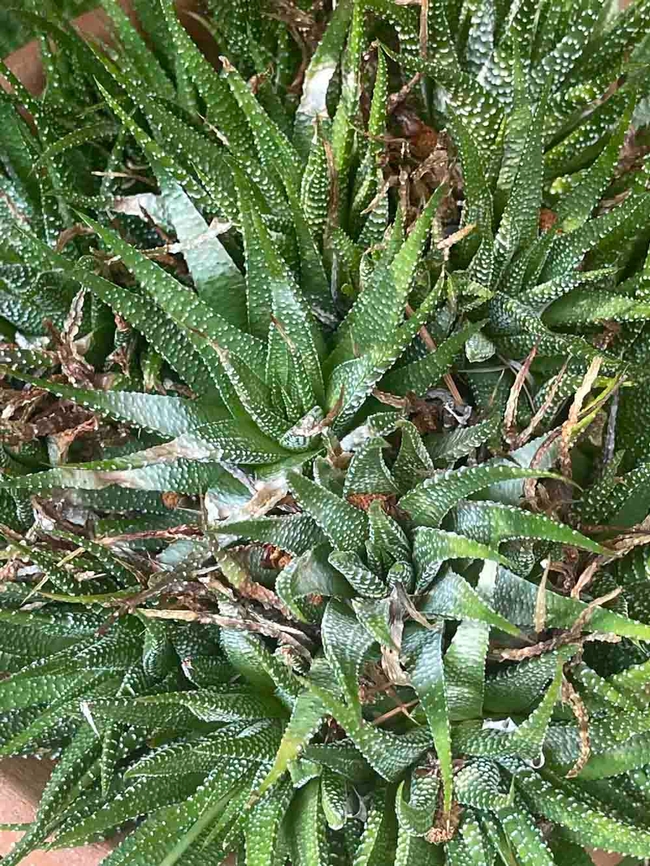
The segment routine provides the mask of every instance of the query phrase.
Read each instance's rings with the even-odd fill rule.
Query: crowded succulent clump
[[[121,831],[105,866],[200,866],[233,855],[244,866],[588,866],[587,847],[619,852],[630,866],[650,857],[650,580],[649,219],[648,51],[650,3],[638,0],[622,12],[594,0],[495,2],[341,0],[337,3],[215,0],[193,16],[212,37],[214,52],[202,53],[179,22],[172,0],[136,0],[139,31],[115,0],[102,0],[115,34],[111,44],[83,41],[55,9],[25,5],[21,21],[39,35],[47,87],[36,97],[3,65],[9,88],[0,92],[0,297],[2,426],[0,636],[0,755],[51,755],[57,761],[35,819],[2,865],[19,864],[35,847],[75,847]]]

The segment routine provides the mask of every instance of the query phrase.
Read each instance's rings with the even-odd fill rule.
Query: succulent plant
[[[14,866],[36,846],[80,844],[135,821],[106,866],[218,863],[230,852],[248,866],[422,864],[537,866],[589,863],[585,845],[650,858],[647,812],[649,763],[648,436],[641,423],[647,400],[648,253],[646,3],[640,0],[618,15],[592,2],[453,3],[436,0],[416,10],[378,0],[340,1],[332,13],[240,2],[222,5],[206,23],[232,52],[216,72],[179,24],[171,0],[137,4],[155,47],[150,48],[109,0],[121,48],[100,50],[71,37],[60,20],[30,18],[59,44],[50,75],[60,74],[62,58],[81,71],[38,101],[16,88],[0,105],[9,121],[0,141],[8,157],[0,201],[7,319],[18,335],[0,349],[10,409],[38,398],[55,413],[86,412],[54,429],[14,420],[0,490],[6,545],[1,614],[0,755],[54,752],[59,759],[34,823],[3,864]],[[60,138],[61,127],[89,111],[100,118]],[[111,141],[86,158],[99,133]]]

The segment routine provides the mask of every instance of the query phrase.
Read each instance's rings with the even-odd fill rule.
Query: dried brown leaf
[[[50,436],[50,438],[57,451],[57,463],[65,463],[71,446],[77,439],[88,434],[96,432],[99,428],[99,420],[96,416],[92,416],[76,426]]]
[[[523,388],[531,366],[537,354],[537,344],[533,347],[518,371],[507,401],[504,417],[504,437],[511,446],[517,438],[516,421],[516,417],[519,401],[520,393]]]
[[[568,358],[558,373],[554,378],[543,403],[535,413],[527,426],[516,438],[512,444],[515,450],[523,446],[528,440],[547,412],[554,400],[560,385],[564,378],[568,367]]]
[[[582,699],[573,686],[565,677],[562,681],[562,701],[569,704],[577,721],[581,745],[580,754],[576,762],[566,775],[567,778],[576,778],[588,761],[591,753],[591,743],[589,729],[589,716],[587,708]]]
[[[574,397],[567,419],[562,426],[561,433],[560,462],[563,474],[570,478],[572,474],[570,456],[569,452],[573,431],[578,422],[584,401],[591,391],[599,373],[604,359],[600,356],[596,356],[591,362],[586,374]]]
[[[571,598],[579,599],[581,593],[591,582],[595,574],[599,569],[602,564],[602,558],[596,558],[582,571],[576,583],[571,590]]]

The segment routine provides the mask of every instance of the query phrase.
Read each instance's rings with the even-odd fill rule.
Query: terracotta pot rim
[[[45,82],[38,41],[32,40],[25,45],[17,49],[3,59],[6,65],[32,95],[37,96],[42,92]],[[71,23],[80,35],[108,44],[112,43],[112,32],[111,21],[103,9],[97,7],[73,19]],[[207,45],[207,31],[191,13],[200,11],[200,0],[174,0],[184,25],[196,41],[203,45]],[[131,0],[117,0],[135,25],[139,26],[138,21],[133,9]],[[0,72],[0,86],[7,90],[12,88]]]

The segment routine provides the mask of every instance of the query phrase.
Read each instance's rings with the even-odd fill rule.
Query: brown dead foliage
[[[545,232],[556,225],[558,218],[557,214],[552,210],[548,208],[543,207],[540,209],[539,220],[539,227],[542,232]]]
[[[373,502],[378,501],[384,510],[388,513],[396,507],[396,498],[394,494],[368,493],[352,493],[347,496],[347,501],[355,507],[363,511],[367,511]]]
[[[569,704],[576,719],[578,726],[580,741],[580,753],[576,762],[567,774],[567,778],[575,778],[585,766],[588,761],[591,754],[591,740],[589,730],[589,714],[586,705],[571,683],[565,677],[562,682],[562,701]]]
[[[570,629],[559,631],[551,638],[540,641],[533,645],[514,649],[504,648],[496,651],[500,660],[521,661],[540,656],[544,654],[572,644],[579,646],[591,641],[601,641],[615,643],[621,641],[619,636],[594,632],[584,635],[583,630],[591,618],[595,610],[620,595],[623,588],[619,587],[613,591],[590,602],[585,608]]]
[[[510,392],[507,402],[504,419],[504,438],[512,446],[518,437],[516,426],[516,419],[520,395],[530,371],[531,366],[537,354],[537,344],[533,347],[518,371]]]
[[[274,569],[281,570],[291,563],[293,558],[291,554],[271,544],[264,544],[261,562],[261,567],[268,569]]]
[[[425,837],[428,842],[435,845],[445,843],[451,840],[457,831],[462,813],[462,807],[455,801],[451,807],[449,813],[439,810],[435,817],[433,826],[427,833]]]
[[[75,439],[88,435],[91,431],[90,423],[93,417],[89,411],[66,400],[57,400],[44,391],[30,386],[22,391],[0,386],[0,434],[4,444],[15,448],[43,437],[68,435],[67,449]]]
[[[85,289],[81,289],[75,296],[72,302],[61,333],[50,320],[46,320],[45,324],[50,334],[52,346],[58,357],[62,372],[72,384],[90,388],[94,387],[94,368],[84,359],[81,344],[77,340],[83,317],[84,304],[86,295]]]

